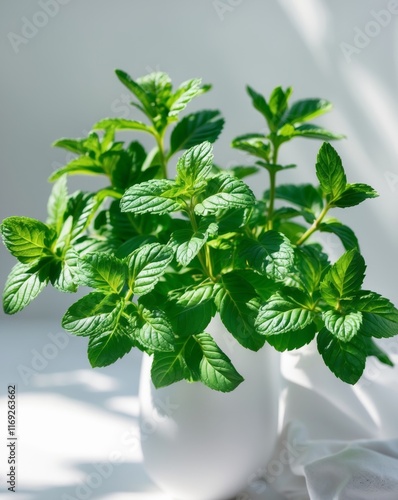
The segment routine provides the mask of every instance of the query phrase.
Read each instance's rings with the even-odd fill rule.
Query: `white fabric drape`
[[[324,365],[313,344],[296,353],[283,353],[282,358],[282,370],[284,386],[281,396],[281,408],[283,412],[282,430],[274,456],[262,473],[269,487],[252,485],[252,493],[247,493],[247,499],[269,499],[272,491],[290,500],[398,500],[398,368],[389,368],[370,358],[364,375],[357,385],[350,386],[335,378]],[[396,340],[383,341],[383,347],[397,364]]]

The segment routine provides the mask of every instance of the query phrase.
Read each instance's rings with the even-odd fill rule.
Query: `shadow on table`
[[[152,481],[147,475],[142,464],[132,463],[113,463],[103,462],[95,465],[86,463],[74,464],[84,475],[85,479],[76,485],[53,487],[42,490],[32,491],[18,489],[19,493],[29,495],[28,500],[77,500],[106,498],[107,500],[117,496],[123,493],[130,493],[139,492],[144,495],[148,492],[148,500],[151,498],[151,491],[154,496],[159,495],[159,491]]]

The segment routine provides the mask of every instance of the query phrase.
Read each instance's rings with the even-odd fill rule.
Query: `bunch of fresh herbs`
[[[329,369],[342,380],[353,385],[362,376],[367,356],[376,356],[383,364],[393,364],[372,339],[398,335],[398,311],[390,301],[374,292],[361,289],[366,268],[354,231],[329,214],[330,210],[351,207],[378,195],[369,185],[348,183],[341,159],[329,142],[342,137],[309,122],[332,109],[325,99],[303,99],[290,104],[292,89],[275,88],[268,100],[248,86],[248,93],[255,109],[264,117],[268,130],[265,134],[247,134],[234,139],[232,146],[253,156],[253,164],[223,170],[214,163],[212,147],[225,123],[218,110],[202,110],[179,117],[191,100],[210,90],[197,79],[186,81],[175,90],[167,74],[156,72],[135,80],[119,69],[115,73],[135,99],[132,103],[145,117],[145,122],[110,117],[95,124],[87,138],[58,140],[55,145],[78,155],[49,178],[55,182],[48,203],[48,218],[45,223],[28,217],[9,217],[0,225],[5,247],[19,260],[8,277],[3,296],[4,309],[9,315],[21,311],[49,284],[63,292],[76,292],[80,285],[94,289],[70,307],[62,319],[63,328],[75,335],[88,337],[88,358],[93,367],[109,365],[135,347],[153,356],[152,379],[157,388],[182,380],[200,381],[213,389],[226,392],[235,389],[243,379],[206,329],[214,315],[218,313],[226,329],[243,347],[256,351],[268,343],[279,351],[297,349],[316,339],[318,350]],[[298,137],[322,140],[315,166],[319,184],[276,184],[277,174],[296,165],[281,165],[277,159],[281,145]],[[91,175],[104,177],[104,188],[91,192],[67,192],[68,175]],[[333,264],[313,235],[318,232],[334,233],[346,250]],[[268,172],[269,187],[260,200],[242,179],[261,170]],[[149,153],[138,140],[126,143],[116,138],[119,131],[139,132],[151,136],[155,145]],[[177,157],[175,178],[169,179],[169,164]]]

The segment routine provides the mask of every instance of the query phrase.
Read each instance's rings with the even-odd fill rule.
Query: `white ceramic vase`
[[[151,358],[145,354],[143,360],[140,387],[140,416],[141,442],[145,467],[149,475],[162,490],[176,500],[228,500],[239,494],[253,480],[258,470],[266,465],[272,455],[277,436],[278,414],[278,402],[280,387],[279,354],[268,345],[256,353],[241,347],[226,330],[219,320],[215,318],[205,331],[211,334],[245,379],[233,392],[226,394],[214,391],[199,383],[190,384],[184,381],[156,390],[150,379]]]

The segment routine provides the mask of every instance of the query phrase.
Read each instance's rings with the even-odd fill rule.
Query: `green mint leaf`
[[[100,155],[100,160],[106,173],[111,179],[113,187],[124,191],[128,186],[129,188],[128,182],[130,179],[131,171],[132,167],[130,155],[125,151],[108,151]]]
[[[123,142],[119,141],[115,141],[115,129],[111,126],[108,128],[104,129],[103,134],[101,140],[98,141],[100,146],[96,155],[106,152],[106,151],[119,150],[123,148]],[[91,132],[90,134],[95,134],[95,132]]]
[[[164,231],[168,231],[169,230],[173,220],[168,214],[147,214],[137,215],[129,213],[121,215],[125,215],[130,224],[130,231],[149,236],[154,235],[157,241],[156,235],[158,235]]]
[[[163,300],[163,298],[167,296],[172,301],[182,293],[182,291],[193,285],[198,283],[198,276],[191,272],[184,272],[178,271],[172,263],[156,286],[156,289],[149,296],[141,297],[140,300],[143,304],[143,300],[145,300],[145,307],[153,308],[159,305],[159,300]],[[170,303],[167,299],[163,305],[165,306]],[[154,302],[150,301],[150,300],[154,298]],[[147,301],[149,301],[149,305]]]
[[[89,156],[96,157],[100,154],[102,150],[101,143],[99,137],[97,133],[93,131],[91,131],[88,135],[83,141],[84,141],[84,146],[87,150],[89,153],[93,153],[93,154]]]
[[[62,138],[60,139],[55,141],[52,145],[53,147],[57,147],[65,149],[71,152],[76,154],[83,155],[87,152],[87,149],[85,145],[85,139],[76,139]]]
[[[152,233],[152,229],[146,227],[145,221],[149,217],[153,217],[150,215],[137,215],[126,213],[122,213],[120,207],[120,200],[116,200],[110,204],[109,209],[101,211],[96,217],[94,223],[94,228],[100,235],[109,233],[122,242],[132,237],[137,236],[137,233]]]
[[[148,180],[150,180],[146,178],[147,172],[142,172],[143,165],[147,156],[146,151],[139,142],[134,141],[129,144],[128,151],[117,152],[118,156],[111,170],[112,185],[124,191],[134,184]],[[155,173],[154,169],[147,169],[151,172]]]
[[[379,196],[377,192],[370,186],[363,184],[358,183],[356,184],[347,184],[345,189],[338,198],[333,202],[333,206],[343,208],[355,206],[367,199],[375,198]]]
[[[64,214],[67,208],[68,196],[67,183],[66,176],[62,176],[53,186],[48,202],[47,206],[48,216],[46,223],[54,228],[57,234],[59,234],[62,228],[64,218]]]
[[[324,114],[328,112],[332,109],[332,104],[328,101],[323,99],[313,98],[311,99],[307,99],[301,100],[294,102],[288,110],[283,118],[283,123],[296,124],[306,122]]]
[[[50,259],[43,259],[37,263],[27,264],[17,263],[12,269],[7,279],[3,293],[3,309],[6,314],[14,314],[22,310],[36,298],[48,283],[51,263]]]
[[[125,151],[120,151],[110,150],[103,153],[99,156],[99,161],[103,168],[106,175],[111,178],[112,182],[112,187],[99,190],[96,194],[103,193],[104,198],[109,195],[113,187],[118,187],[113,184],[113,173],[116,168],[122,169],[127,167],[130,163],[130,159],[128,153]]]
[[[272,92],[269,99],[269,106],[270,110],[273,115],[273,121],[275,125],[279,124],[281,119],[283,115],[287,109],[288,101],[290,97],[292,92],[292,88],[288,87],[285,92],[281,87],[276,87]]]
[[[295,247],[295,257],[294,266],[291,278],[294,285],[300,288],[311,296],[318,290],[321,279],[325,269],[327,268],[329,264],[327,256],[312,245],[305,245],[307,246]]]
[[[104,200],[108,199],[107,198],[114,201],[116,200],[120,200],[122,196],[122,190],[113,186],[107,186],[109,187],[102,188],[95,192],[95,195],[100,205]]]
[[[134,140],[129,143],[126,151],[132,159],[132,163],[136,165],[135,170],[140,171],[142,170],[147,156],[147,153],[144,147],[139,141]]]
[[[92,193],[77,192],[69,197],[66,211],[64,217],[66,223],[70,217],[71,222],[70,235],[71,240],[75,239],[78,236],[88,227],[91,222],[100,203],[96,195]]]
[[[128,258],[129,276],[129,288],[136,294],[143,295],[149,293],[155,286],[166,270],[173,258],[173,252],[170,248],[160,244],[156,243],[145,245],[134,251]]]
[[[366,266],[364,259],[357,250],[353,249],[343,254],[330,268],[320,285],[320,289],[323,299],[329,304],[333,306],[338,305],[340,299],[353,298],[360,289],[364,279]]]
[[[268,124],[270,129],[273,130],[272,124],[273,118],[273,114],[269,106],[264,97],[249,86],[247,86],[246,89],[248,93],[252,100],[253,107],[263,115],[266,120]]]
[[[128,256],[135,250],[141,246],[152,243],[156,243],[157,241],[156,237],[152,235],[138,235],[129,239],[117,248],[115,255],[117,258],[122,259]]]
[[[205,141],[213,143],[217,140],[224,126],[224,119],[220,117],[220,112],[216,110],[205,110],[193,113],[186,116],[176,125],[171,134],[170,141],[170,156],[179,150],[188,149]]]
[[[219,287],[215,290],[216,294],[215,298],[222,322],[228,330],[241,345],[254,351],[258,351],[265,343],[265,338],[259,335],[255,328],[255,320],[258,313],[259,305],[256,299],[256,293],[252,285],[245,280],[242,276],[235,272],[231,272],[223,275]]]
[[[223,210],[233,208],[247,208],[253,206],[255,201],[254,195],[248,186],[244,182],[234,178],[227,174],[223,174],[215,177],[209,181],[205,194],[206,198],[195,206],[195,213],[203,216],[216,215]]]
[[[35,219],[24,217],[13,216],[5,219],[1,225],[0,229],[3,239],[4,244],[13,256],[23,263],[30,263],[35,261],[46,255],[52,254],[50,248],[55,238],[54,232],[45,224]]]
[[[185,188],[189,189],[197,187],[203,179],[206,179],[211,171],[213,163],[213,150],[212,145],[208,142],[204,142],[187,150],[178,161],[177,166],[177,183],[185,186]]]
[[[196,340],[193,335],[186,340],[183,355],[184,360],[187,368],[184,378],[190,382],[200,382],[201,377],[200,374],[200,364],[203,358],[203,353],[200,345]]]
[[[173,232],[170,239],[169,244],[175,253],[176,259],[182,266],[186,266],[195,258],[210,236],[214,236],[217,232],[218,226],[213,222],[203,219],[202,219],[199,225],[198,230],[194,232],[192,229],[182,229]]]
[[[398,311],[395,307],[389,300],[374,292],[362,290],[356,296],[352,301],[352,307],[362,312],[363,319],[360,333],[368,337],[372,336],[377,338],[392,337],[398,334]]]
[[[292,207],[281,207],[273,211],[273,217],[274,221],[291,219],[300,216],[305,216],[307,221],[308,220],[308,216],[302,212]],[[309,219],[313,222],[314,218],[313,216]]]
[[[328,143],[324,143],[321,147],[318,153],[316,165],[316,174],[321,185],[322,190],[324,194],[329,196],[331,202],[336,202],[339,198],[346,188],[347,180],[340,156],[338,154],[334,148]]]
[[[160,180],[153,180],[147,181],[129,188],[124,195],[120,204],[122,212],[132,212],[135,214],[143,214],[147,213],[160,214],[169,213],[181,210],[181,205],[175,196],[175,182],[168,180],[162,179]]]
[[[345,138],[345,136],[341,134],[337,134],[316,125],[309,124],[305,124],[297,127],[294,127],[294,131],[292,135],[295,137],[302,137],[321,140],[323,141],[338,140]]]
[[[132,182],[130,182],[129,186],[135,183],[141,183],[156,178],[156,177],[160,170],[161,166],[159,163],[151,166],[145,165],[142,166],[143,170],[140,172],[138,177]],[[148,154],[147,158],[150,156]]]
[[[211,257],[212,259],[212,270],[214,276],[218,276],[222,274],[225,274],[235,269],[244,269],[246,266],[245,260],[239,256],[238,252],[234,253],[233,239],[230,241],[219,238],[218,240],[212,240],[209,242],[209,246],[216,249],[217,251],[212,253]],[[217,245],[213,245],[214,242]]]
[[[77,291],[78,287],[78,275],[79,271],[78,266],[78,261],[79,257],[77,253],[73,248],[69,248],[66,252],[62,260],[55,260],[52,265],[50,278],[53,286],[62,292],[73,293]]]
[[[366,352],[367,356],[374,356],[382,363],[393,368],[394,364],[385,351],[384,351],[370,338],[363,337],[362,339],[364,342],[366,346]]]
[[[323,207],[323,201],[319,190],[310,184],[295,185],[291,184],[277,186],[275,195],[277,199],[282,199],[307,210],[310,213],[316,216],[320,213]]]
[[[71,235],[73,227],[73,217],[64,215],[65,219],[62,226],[57,238],[55,248],[57,254],[64,251],[70,247],[71,241],[73,239]],[[81,241],[81,238],[85,238],[85,235],[77,239]]]
[[[295,129],[294,125],[286,124],[279,128],[277,132],[277,136],[279,137],[279,141],[282,143],[290,140],[294,137],[295,137]]]
[[[314,312],[306,307],[308,299],[307,295],[303,292],[297,289],[290,289],[289,294],[280,292],[271,297],[266,304],[262,305],[260,309],[255,323],[256,329],[260,334],[268,336],[273,335],[277,335],[288,332],[292,330],[300,330],[304,328],[312,322],[314,318]]]
[[[325,328],[318,333],[317,340],[318,350],[329,369],[339,378],[345,382],[350,384],[354,384],[359,380],[363,373],[366,362],[366,347],[364,342],[360,335],[355,336],[349,341],[341,341]]]
[[[364,313],[369,313],[378,315],[383,317],[393,322],[398,322],[398,311],[396,307],[392,304],[390,300],[372,291],[363,290],[358,293],[352,303],[353,307],[358,310]]]
[[[358,240],[355,234],[349,227],[334,219],[321,223],[318,227],[321,232],[325,232],[332,233],[339,237],[346,251],[353,249],[359,250],[359,245]]]
[[[115,130],[133,130],[147,132],[153,134],[154,132],[152,128],[144,123],[139,121],[120,118],[114,117],[116,118],[107,118],[103,119],[96,123],[93,127],[94,130],[105,130],[109,128],[113,128]]]
[[[280,334],[276,335],[268,335],[266,338],[267,342],[280,352],[288,351],[301,348],[305,345],[309,344],[314,338],[316,334],[316,328],[313,322],[304,327],[303,329],[293,330]]]
[[[90,336],[88,346],[88,358],[92,367],[101,367],[108,366],[124,356],[125,354],[129,353],[134,345],[134,343],[129,331],[129,324],[126,318],[122,317],[107,329],[98,332]]]
[[[259,237],[258,241],[252,240],[246,240],[244,241],[241,253],[246,259],[251,267],[258,272],[276,280],[282,280],[287,276],[294,259],[294,251],[288,239],[282,234],[272,230],[265,233]]]
[[[242,179],[257,173],[259,170],[259,168],[254,166],[237,166],[230,168],[228,171],[232,176],[238,179]]]
[[[138,339],[140,343],[151,351],[173,351],[174,349],[175,338],[172,327],[165,313],[160,310],[150,310],[143,307],[139,314],[137,323],[138,331]]]
[[[185,346],[187,341],[177,343],[175,352],[162,352],[158,351],[154,353],[151,371],[151,375],[152,381],[155,387],[158,388],[164,387],[184,379],[186,372],[186,366],[183,355]]]
[[[298,223],[290,221],[281,221],[277,226],[279,232],[285,235],[289,239],[292,244],[296,244],[308,228],[308,227]]]
[[[201,79],[192,79],[182,83],[176,91],[169,99],[167,104],[169,109],[168,117],[177,117],[180,112],[185,109],[188,103],[197,96],[202,93]]]
[[[245,134],[245,135],[237,137],[232,141],[231,145],[233,148],[241,150],[261,159],[268,163],[270,158],[271,149],[268,139],[263,136],[259,134]]]
[[[94,288],[100,291],[120,293],[125,283],[127,276],[127,268],[126,264],[117,258],[109,254],[101,253],[88,253],[79,262],[79,282],[80,284]]]
[[[137,106],[149,117],[153,117],[156,113],[156,111],[152,105],[151,98],[139,83],[135,82],[128,74],[123,71],[118,69],[115,72],[117,76],[121,82],[126,88],[132,92],[139,101],[141,106]]]
[[[325,324],[325,326],[335,337],[344,342],[350,341],[358,332],[362,323],[362,313],[355,311],[347,313],[343,313],[333,310],[329,310],[322,313],[322,318]]]
[[[77,251],[80,257],[84,257],[86,254],[99,252],[116,254],[120,246],[120,241],[114,237],[109,233],[104,233],[101,235],[97,235],[95,234],[91,237],[84,235],[81,237],[76,239],[73,244],[73,248]],[[132,250],[125,255],[116,255],[120,258],[122,258],[132,252]]]
[[[183,305],[177,302],[169,302],[165,304],[165,310],[175,333],[182,337],[199,334],[205,330],[217,310],[213,300],[203,300],[198,302],[192,301],[192,303]]]
[[[294,126],[289,124],[285,124],[280,128],[278,129],[277,134],[280,144],[289,140],[294,137],[294,134],[295,130]]]
[[[49,177],[49,181],[53,182],[65,175],[101,175],[105,173],[103,168],[101,164],[96,160],[88,156],[82,156],[72,160],[66,165],[57,170]]]
[[[167,108],[167,104],[171,98],[172,84],[170,77],[165,72],[157,71],[146,75],[137,79],[137,82],[146,93],[150,100],[151,105],[156,108],[156,112],[159,113],[159,107]]]
[[[179,296],[176,303],[184,307],[190,307],[212,300],[214,288],[214,284],[209,282],[204,281],[197,285],[188,288]]]
[[[236,370],[233,366],[230,360],[220,349],[209,334],[205,333],[196,335],[196,339],[202,350],[203,357],[200,363],[200,380],[207,386],[214,390],[225,392],[229,392],[235,389],[244,379]]]
[[[76,335],[85,336],[93,335],[99,332],[103,332],[113,328],[119,318],[122,305],[120,297],[115,294],[109,294],[102,292],[93,292],[80,299],[68,309],[62,320],[62,325],[64,329]]]
[[[257,161],[256,164],[264,168],[269,172],[272,173],[276,173],[285,170],[298,167],[294,164],[283,165],[277,164],[261,161]]]
[[[362,321],[362,326],[360,332],[363,335],[368,337],[383,338],[387,338],[392,337],[398,335],[398,321],[392,321],[386,317],[380,315],[368,313],[362,313],[363,320]]]
[[[240,228],[241,228],[248,222],[250,215],[251,209],[237,209],[232,209],[226,210],[220,213],[217,222],[219,228],[218,232],[220,236],[235,232]],[[214,242],[209,242],[210,245]]]
[[[235,270],[233,274],[239,275],[253,287],[255,291],[262,301],[266,301],[273,295],[281,288],[281,284],[258,273],[250,269],[241,269],[239,270]]]
[[[137,82],[147,95],[151,105],[151,111],[148,115],[157,131],[163,134],[168,122],[168,115],[169,109],[168,104],[172,94],[172,84],[168,74],[161,72],[154,72],[138,79]]]

